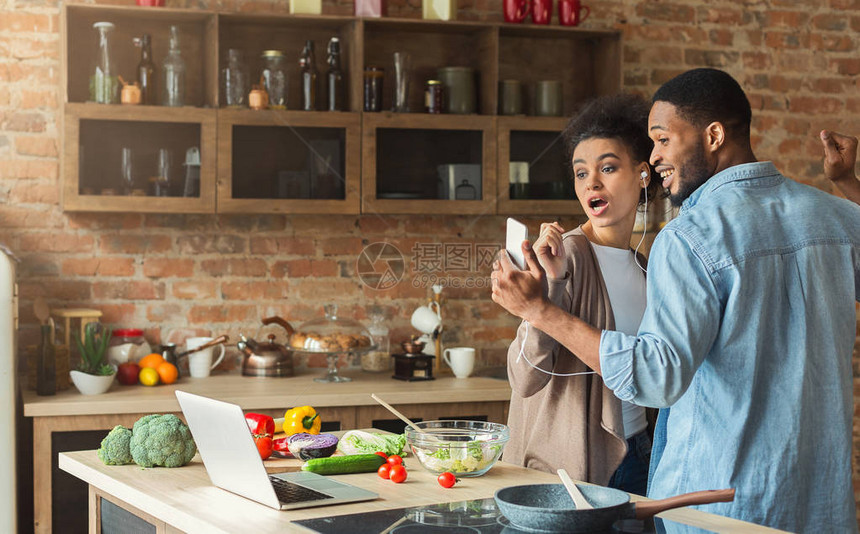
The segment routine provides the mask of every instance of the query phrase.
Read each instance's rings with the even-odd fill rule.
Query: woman
[[[566,234],[558,223],[542,224],[540,235],[533,245],[537,258],[546,273],[548,296],[552,302],[600,329],[613,329],[635,334],[645,308],[645,259],[629,248],[638,205],[654,198],[659,180],[651,184],[651,168],[648,162],[652,144],[647,134],[648,104],[636,96],[620,95],[593,100],[569,124],[564,135],[571,161],[576,194],[589,220]],[[565,468],[573,478],[645,495],[650,448],[645,409],[620,402],[584,364],[555,340],[524,322],[508,352],[508,374],[513,389],[508,422],[512,436],[505,450],[505,460],[549,472]]]

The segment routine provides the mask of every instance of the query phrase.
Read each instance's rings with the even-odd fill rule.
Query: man
[[[819,134],[825,149],[825,157],[824,162],[825,174],[841,191],[851,201],[860,204],[860,182],[854,172],[853,167],[857,152],[858,140],[852,137],[824,130]]]
[[[656,91],[649,119],[650,135],[655,145],[650,159],[681,213],[662,230],[653,245],[648,268],[647,307],[637,336],[595,329],[547,301],[543,291],[544,276],[527,241],[528,271],[516,271],[506,256],[500,259],[500,270],[494,272],[493,300],[557,340],[603,377],[606,385],[622,400],[662,408],[656,428],[648,495],[655,499],[695,490],[737,488],[736,501],[705,506],[704,510],[796,532],[857,532],[851,475],[851,446],[853,398],[851,358],[855,335],[855,304],[860,298],[860,207],[785,178],[768,162],[757,162],[750,146],[750,106],[742,89],[726,72],[710,69],[698,69],[679,75]]]

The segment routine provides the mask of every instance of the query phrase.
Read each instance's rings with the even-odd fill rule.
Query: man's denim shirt
[[[851,360],[856,328],[855,302],[860,301],[860,206],[783,177],[769,161],[734,166],[710,178],[685,201],[678,217],[666,225],[654,242],[648,265],[648,305],[637,336],[604,330],[600,345],[601,367],[605,382],[620,399],[662,409],[656,429],[648,496],[654,498],[707,489],[737,488],[735,501],[701,507],[711,512],[797,532],[857,532],[851,465],[853,397]]]

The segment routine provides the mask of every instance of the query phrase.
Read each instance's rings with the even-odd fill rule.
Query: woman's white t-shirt
[[[635,261],[634,253],[630,250],[598,245],[591,243],[606,285],[615,321],[615,330],[631,335],[636,335],[646,307],[646,282],[644,274]],[[629,438],[648,428],[645,414],[645,408],[622,401],[622,410],[625,438]]]

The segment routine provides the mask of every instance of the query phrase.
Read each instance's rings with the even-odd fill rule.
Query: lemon
[[[157,370],[153,368],[147,367],[141,369],[139,376],[140,383],[146,386],[156,386],[159,382],[159,374]]]

